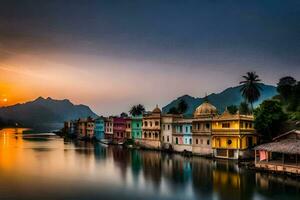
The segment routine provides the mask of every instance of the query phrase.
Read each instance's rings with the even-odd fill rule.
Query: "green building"
[[[131,129],[132,139],[141,139],[142,137],[142,115],[138,115],[140,116],[132,116],[131,126],[132,130]]]

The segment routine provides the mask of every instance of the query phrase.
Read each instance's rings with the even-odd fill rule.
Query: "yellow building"
[[[222,115],[213,118],[212,129],[212,145],[214,156],[219,158],[236,159],[241,159],[246,158],[251,156],[253,152],[250,148],[257,144],[258,137],[257,136],[253,124],[254,119],[253,115],[242,115],[238,112],[235,114],[230,114],[227,109],[226,109]]]

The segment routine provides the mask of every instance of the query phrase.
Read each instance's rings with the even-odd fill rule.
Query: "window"
[[[252,123],[249,123],[249,128],[252,128]]]
[[[144,134],[144,138],[147,138],[147,135],[145,131]]]
[[[152,121],[150,121],[150,127],[152,127]]]
[[[162,136],[162,140],[164,141],[164,136]]]
[[[182,133],[182,126],[179,126],[179,132]]]
[[[230,123],[222,123],[222,128],[230,128]]]
[[[187,139],[185,137],[185,142],[187,145]]]
[[[148,122],[146,120],[144,124],[145,124],[145,128],[146,127],[148,126]]]
[[[207,145],[210,145],[210,140],[207,140]]]
[[[190,137],[189,142],[190,146],[192,143],[192,139]]]
[[[139,127],[139,123],[137,123],[136,126]]]
[[[230,145],[232,144],[232,140],[228,139],[230,140],[227,140],[227,144]]]
[[[176,144],[178,144],[178,138],[176,136]]]
[[[169,136],[167,136],[167,142],[169,142]]]
[[[206,125],[206,129],[209,129],[210,128],[210,124],[208,123],[206,123],[205,127]]]
[[[188,127],[186,125],[186,132],[188,132]]]
[[[196,139],[196,144],[198,144],[198,139]]]
[[[165,131],[166,129],[165,124],[164,123],[163,128]]]
[[[151,132],[148,133],[149,138],[151,138]]]
[[[155,132],[155,138],[158,138],[158,134],[159,133]]]
[[[157,121],[155,121],[155,126],[159,126],[159,122]]]

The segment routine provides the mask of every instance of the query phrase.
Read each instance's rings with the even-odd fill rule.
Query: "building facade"
[[[192,119],[179,119],[175,121],[174,120],[173,127],[174,127],[172,136],[173,138],[173,147],[174,151],[179,152],[183,152],[185,151],[192,152]]]
[[[79,139],[81,139],[85,138],[87,134],[86,135],[87,120],[87,119],[80,118],[77,122],[78,124],[78,131],[77,135]]]
[[[95,119],[95,125],[94,134],[96,139],[100,141],[101,140],[105,138],[105,118],[103,117],[99,117]]]
[[[173,129],[174,126],[173,125],[174,122],[179,119],[183,117],[179,115],[168,114],[164,114],[163,116],[162,114],[161,120],[162,124],[161,129],[161,136],[162,134],[161,141],[162,149],[166,149],[171,150],[173,149],[172,143],[173,143],[172,137]]]
[[[86,134],[85,138],[87,139],[91,139],[94,138],[94,132],[95,126],[94,119],[93,119],[89,117],[86,122]]]
[[[207,101],[203,102],[199,107],[198,106],[194,113],[194,118],[192,123],[193,141],[193,145],[192,150],[193,154],[198,155],[207,156],[211,156],[213,155],[213,151],[211,146],[212,122],[213,117],[217,115],[217,111],[216,107],[211,104]]]
[[[126,139],[126,119],[122,117],[114,117],[113,120],[113,139],[115,143],[123,143]]]
[[[107,118],[105,120],[105,139],[107,139],[112,140],[113,138],[113,118],[111,117]]]
[[[131,129],[132,123],[131,125],[132,121],[131,118],[127,117],[129,118],[126,118],[126,126],[125,135],[126,139],[131,139],[132,138],[132,134]]]
[[[256,135],[253,123],[254,119],[253,115],[242,115],[238,112],[235,114],[230,114],[227,109],[226,109],[222,115],[214,117],[212,123],[212,145],[214,156],[218,158],[235,159],[242,159],[250,157],[254,155],[250,148],[257,144],[258,136]]]
[[[160,149],[161,147],[161,110],[160,110],[157,105],[156,107],[152,112],[148,113],[143,116],[143,121],[142,132],[143,130],[142,138],[140,142],[140,145],[144,147],[149,148]]]
[[[136,139],[140,140],[142,137],[142,117],[143,119],[142,115],[138,115],[140,116],[132,116],[131,121],[131,135],[133,140],[137,140]]]

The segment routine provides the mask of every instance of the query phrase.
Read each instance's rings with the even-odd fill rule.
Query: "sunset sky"
[[[36,0],[2,0],[0,6],[0,106],[9,105],[34,99],[40,96],[58,99],[70,99],[73,103],[89,105],[98,114],[118,114],[123,111],[128,111],[131,105],[142,102],[148,110],[157,105],[162,106],[182,95],[203,96],[207,93],[219,92],[228,87],[236,86],[247,71],[256,71],[265,83],[275,85],[281,76],[291,75],[300,80],[300,1],[261,0],[245,1],[185,0],[139,0],[123,1],[111,0],[107,1],[63,0],[40,1]]]

